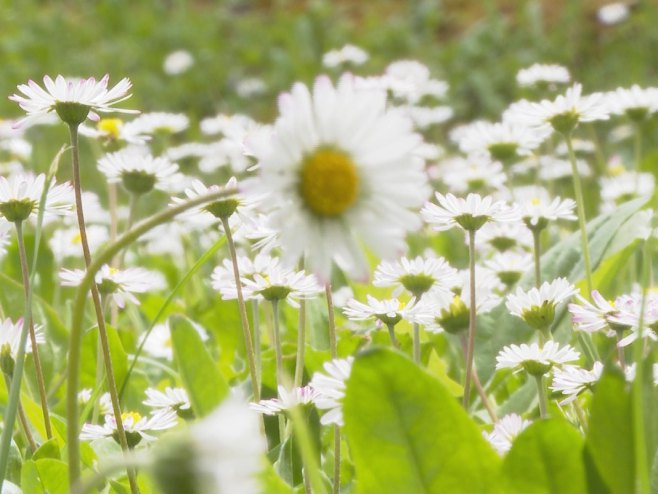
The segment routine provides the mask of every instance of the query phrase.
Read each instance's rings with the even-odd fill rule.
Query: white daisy
[[[545,282],[538,288],[534,287],[527,291],[520,287],[515,291],[507,296],[506,306],[510,312],[512,314],[523,319],[527,324],[535,329],[546,329],[551,325],[554,319],[556,306],[570,297],[578,293],[578,289],[565,278],[558,278],[550,282]]]
[[[592,154],[596,152],[596,144],[592,141],[580,139],[572,139],[572,147],[576,155],[581,154]],[[565,142],[560,142],[555,149],[555,154],[562,156],[568,156],[568,148]]]
[[[256,77],[249,77],[238,80],[235,85],[235,90],[238,96],[244,99],[246,99],[266,93],[268,89],[268,85],[263,79]]]
[[[191,404],[186,390],[182,388],[178,388],[166,387],[164,392],[158,390],[154,388],[147,388],[145,392],[148,398],[142,403],[157,410],[172,410],[182,417],[188,417],[191,411]]]
[[[479,157],[472,156],[467,158],[455,157],[445,160],[440,163],[440,171],[437,177],[445,183],[449,190],[462,194],[464,193],[503,188],[507,179],[503,169],[503,165],[497,161],[493,161]]]
[[[577,216],[573,213],[576,206],[575,200],[569,199],[563,199],[556,197],[551,200],[547,191],[543,187],[531,186],[519,187],[515,189],[515,199],[521,211],[521,218],[529,229],[544,229],[550,221],[563,220],[576,220]]]
[[[380,287],[395,286],[394,296],[398,296],[404,288],[418,298],[428,291],[432,290],[449,291],[451,287],[459,282],[457,270],[449,265],[443,257],[432,257],[424,258],[420,256],[413,259],[403,257],[393,262],[383,261],[378,265],[375,271],[373,285]]]
[[[171,334],[169,323],[168,322],[161,324],[156,324],[147,336],[145,332],[140,338],[140,346],[143,342],[144,351],[153,357],[158,358],[163,358],[169,361],[173,360],[173,352]],[[206,342],[209,338],[208,332],[202,327],[193,321],[192,325],[197,332],[202,341]]]
[[[448,89],[448,84],[444,81],[431,78],[430,72],[427,66],[415,60],[399,60],[393,62],[387,66],[384,77],[382,79],[385,85],[396,97],[402,99],[411,104],[414,105],[427,96],[437,99],[442,99],[446,96]]]
[[[0,260],[6,254],[7,250],[7,246],[9,245],[11,236],[11,224],[4,222],[0,222]]]
[[[439,231],[447,230],[456,225],[467,231],[476,231],[489,221],[499,222],[518,221],[519,213],[516,209],[509,206],[503,201],[494,201],[491,196],[482,197],[478,194],[469,193],[466,199],[456,197],[452,194],[443,195],[437,192],[436,197],[439,202],[438,206],[432,203],[427,202],[421,211],[421,215],[425,221],[431,225],[434,230]]]
[[[121,414],[122,421],[126,434],[128,444],[132,449],[139,444],[142,440],[151,441],[156,439],[147,432],[160,431],[168,429],[176,426],[178,422],[176,412],[170,409],[160,409],[152,414],[150,417],[142,417],[138,412],[126,412]],[[91,441],[108,437],[115,438],[116,441],[118,437],[115,417],[110,414],[106,414],[104,425],[84,424],[79,438],[84,441]]]
[[[279,265],[279,258],[270,256],[266,254],[260,253],[252,259],[246,256],[238,256],[237,259],[238,268],[241,278],[253,280],[256,274],[265,277],[268,269],[276,269]],[[224,300],[232,300],[237,298],[237,292],[232,261],[229,259],[224,259],[221,265],[217,266],[213,271],[211,277],[211,286],[216,290],[220,292],[221,296]]]
[[[179,166],[162,157],[155,157],[136,148],[127,148],[121,151],[104,155],[98,162],[98,168],[107,178],[109,183],[121,183],[128,192],[139,195],[147,193],[154,189],[165,191],[177,190],[183,177],[179,172]]]
[[[523,87],[532,86],[542,83],[551,85],[560,84],[566,84],[570,82],[570,75],[568,69],[564,66],[553,64],[540,64],[536,63],[529,67],[519,70],[516,76],[516,80],[519,85]]]
[[[629,4],[626,2],[614,2],[602,6],[597,11],[597,18],[603,25],[610,26],[621,22],[628,18],[630,14]]]
[[[272,302],[284,300],[290,305],[299,308],[298,299],[310,299],[315,297],[324,290],[317,282],[316,278],[312,275],[308,275],[303,271],[296,271],[285,268],[277,264],[265,268],[262,273],[254,273],[252,278],[242,277],[243,289],[245,299],[251,299],[266,300]]]
[[[114,111],[128,113],[139,113],[133,110],[117,109],[112,106],[132,96],[128,92],[132,86],[127,77],[108,90],[109,75],[105,75],[99,82],[93,77],[86,79],[67,79],[59,74],[53,82],[51,77],[46,75],[43,79],[45,90],[32,80],[25,84],[18,85],[18,91],[23,95],[15,94],[8,98],[18,103],[21,108],[27,112],[27,117],[18,123],[55,111],[64,122],[71,124],[80,124],[88,117],[94,121],[100,118],[96,112],[109,112]]]
[[[370,319],[374,319],[384,324],[393,326],[405,318],[406,312],[405,306],[396,298],[392,299],[379,300],[367,294],[367,304],[362,303],[354,299],[349,300],[346,307],[343,310],[344,315],[351,320],[358,321],[362,321]]]
[[[139,300],[132,294],[143,293],[153,290],[161,289],[165,284],[163,277],[160,273],[140,268],[128,268],[119,270],[104,264],[96,274],[95,279],[99,291],[102,295],[111,297],[119,308],[124,308],[127,302],[139,305]],[[85,275],[85,271],[78,269],[71,270],[67,269],[62,269],[59,274],[62,286],[78,286]]]
[[[11,222],[23,221],[38,213],[38,208],[45,184],[45,174],[35,176],[31,174],[15,174],[8,178],[0,176],[0,216]],[[44,210],[44,215],[67,215],[73,212],[73,189],[69,183],[57,184],[53,180],[48,190]]]
[[[506,163],[520,156],[530,155],[548,136],[549,132],[525,126],[514,125],[507,122],[494,123],[479,121],[464,128],[459,134],[458,145],[464,153],[469,154],[484,155],[492,159]]]
[[[579,123],[608,119],[609,111],[604,93],[594,93],[583,97],[581,84],[577,83],[567,89],[565,95],[559,95],[554,101],[544,100],[538,103],[524,101],[514,106],[513,110],[509,109],[504,116],[505,121],[533,127],[552,127],[555,131],[565,134],[570,134]]]
[[[521,279],[522,275],[528,271],[532,265],[532,255],[528,253],[520,253],[512,251],[497,252],[492,258],[485,261],[484,266],[496,273],[501,282],[508,287],[512,286]]]
[[[516,373],[522,369],[534,376],[540,376],[545,374],[554,366],[560,367],[564,364],[578,360],[581,355],[572,347],[567,345],[560,348],[559,343],[552,341],[548,341],[541,348],[537,343],[505,346],[496,358],[496,369],[503,369],[507,368],[514,369]]]
[[[451,119],[454,115],[454,111],[451,107],[442,105],[430,107],[424,106],[409,105],[398,107],[401,113],[409,117],[413,122],[418,130],[427,130],[430,126],[441,124]]]
[[[78,257],[82,251],[80,231],[76,226],[69,228],[60,228],[54,231],[48,242],[50,248],[56,261],[60,264],[65,258]],[[109,240],[109,232],[106,226],[90,224],[86,226],[87,241],[91,252],[96,252],[103,244]]]
[[[250,408],[255,411],[267,415],[274,415],[285,412],[297,406],[313,403],[316,398],[317,393],[312,386],[297,387],[289,391],[284,386],[278,385],[278,398],[261,400],[257,403],[250,403]]]
[[[533,240],[531,232],[520,222],[502,223],[494,223],[486,223],[478,232],[476,239],[476,247],[482,250],[492,248],[500,252],[505,252],[514,248],[531,249],[533,244]]]
[[[326,281],[329,277],[333,261],[346,272],[362,278],[367,277],[367,263],[360,246],[361,241],[381,257],[390,258],[406,250],[405,233],[420,227],[419,219],[414,211],[421,206],[429,191],[423,161],[412,153],[422,140],[419,135],[413,133],[411,123],[397,113],[386,109],[386,92],[373,90],[358,90],[351,76],[343,76],[335,88],[326,76],[316,79],[312,92],[302,84],[295,84],[291,92],[281,96],[279,103],[281,115],[274,124],[274,134],[254,136],[249,146],[259,161],[259,176],[255,183],[256,189],[272,192],[268,202],[272,208],[273,227],[281,230],[280,240],[286,264],[292,265],[301,257],[306,258],[305,266]]]
[[[651,115],[658,111],[658,88],[653,87],[647,88],[643,88],[635,84],[629,88],[619,88],[606,94],[607,101],[611,114],[618,115],[625,115],[632,121],[639,122],[644,120]]]
[[[593,365],[592,370],[588,370],[575,366],[568,365],[561,368],[556,368],[553,373],[553,380],[550,389],[567,397],[558,404],[563,405],[570,403],[575,400],[580,393],[587,389],[590,389],[600,378],[604,367],[602,363],[597,361]]]
[[[603,330],[611,331],[614,327],[615,330],[620,330],[628,329],[630,325],[622,325],[610,319],[619,314],[619,311],[614,303],[607,300],[596,290],[591,291],[592,303],[577,294],[578,303],[573,303],[568,305],[568,309],[572,316],[572,321],[576,330],[592,333]]]
[[[200,171],[204,173],[210,174],[222,168],[228,167],[235,173],[243,172],[252,165],[250,158],[245,154],[244,147],[241,141],[231,138],[224,138],[219,141],[207,145],[205,152],[200,158],[198,166]]]
[[[569,160],[559,159],[552,156],[539,156],[539,179],[546,181],[551,181],[572,176],[572,167]],[[592,175],[592,172],[590,166],[586,160],[580,159],[576,159],[576,167],[578,172],[581,177],[588,177]]]
[[[324,54],[323,57],[322,62],[325,67],[331,68],[346,64],[361,65],[369,59],[369,56],[366,51],[354,45],[346,44],[340,49],[332,50]]]
[[[101,118],[97,123],[95,128],[84,125],[80,125],[79,130],[80,135],[86,136],[92,138],[101,140],[107,143],[114,142],[123,142],[135,145],[144,145],[151,137],[143,134],[137,129],[126,124],[122,119],[116,118]]]
[[[244,114],[219,114],[213,117],[204,118],[200,123],[200,127],[203,134],[210,135],[220,134],[238,141],[242,141],[252,130],[258,127],[258,123],[249,116]]]
[[[0,349],[8,348],[11,357],[15,359],[18,352],[24,321],[22,317],[14,322],[9,318],[3,320],[0,324]],[[39,344],[45,343],[45,336],[41,325],[35,324],[34,329],[36,342]],[[32,352],[31,338],[28,338],[26,342],[25,350],[27,354]]]
[[[168,53],[163,62],[163,71],[168,75],[178,75],[188,71],[194,64],[194,57],[189,51],[181,49]]]
[[[160,133],[165,134],[172,134],[179,133],[185,130],[189,127],[189,119],[185,114],[177,113],[154,112],[152,113],[145,113],[140,115],[132,121],[126,123],[124,127],[128,127],[127,131],[136,134],[143,134],[152,135]]]
[[[600,179],[601,191],[601,211],[606,212],[613,211],[621,204],[637,197],[642,197],[649,196],[653,193],[655,186],[655,178],[652,173],[631,171],[622,171],[616,170],[614,176],[608,177],[603,177]]]
[[[314,401],[317,408],[321,410],[328,410],[320,419],[321,424],[325,425],[332,424],[343,425],[342,401],[345,395],[346,386],[346,382],[350,375],[354,360],[351,356],[344,359],[335,359],[324,364],[324,372],[316,372],[313,377],[310,383],[311,387],[315,390],[316,394]]]
[[[494,429],[490,432],[483,432],[484,437],[489,441],[499,454],[503,455],[509,451],[515,438],[526,428],[533,422],[523,419],[518,414],[507,414],[494,424]]]
[[[658,294],[648,291],[644,309],[644,313],[642,316],[642,293],[636,290],[634,293],[621,295],[615,301],[615,305],[618,309],[617,313],[608,316],[608,321],[613,324],[620,325],[624,328],[631,328],[631,333],[618,341],[617,346],[622,347],[627,346],[634,342],[640,335],[639,329],[640,323],[640,319],[642,319],[642,337],[654,341],[658,341],[658,337],[653,329],[658,328]]]

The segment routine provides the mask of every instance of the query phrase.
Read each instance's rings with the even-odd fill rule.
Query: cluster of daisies
[[[404,60],[390,64],[381,75],[363,77],[345,73],[335,79],[320,75],[310,87],[298,82],[278,99],[279,117],[268,125],[241,114],[212,116],[201,121],[197,130],[184,114],[146,113],[124,119],[99,117],[116,109],[130,94],[127,78],[108,88],[108,80],[55,78],[21,85],[11,98],[28,114],[22,121],[1,124],[0,250],[4,255],[16,232],[38,225],[60,270],[55,300],[62,301],[84,280],[83,243],[96,253],[153,212],[222,193],[148,232],[96,272],[94,280],[108,321],[121,330],[146,317],[137,307],[143,294],[164,296],[172,289],[171,274],[148,259],[158,257],[184,274],[190,253],[208,251],[223,237],[227,245],[207,282],[214,297],[237,302],[247,355],[236,357],[234,392],[212,415],[196,420],[187,393],[171,375],[173,356],[170,325],[164,322],[132,336],[149,358],[138,361],[156,387],[147,387],[144,400],[135,410],[119,410],[101,383],[78,394],[85,422],[79,435],[102,455],[107,441],[118,441],[123,430],[130,448],[145,450],[160,432],[195,420],[184,436],[194,455],[170,455],[157,448],[155,471],[165,479],[172,475],[167,461],[194,461],[198,492],[259,492],[257,477],[267,446],[259,415],[279,415],[279,443],[289,435],[291,413],[299,407],[316,407],[322,425],[334,425],[338,435],[344,422],[342,405],[355,356],[339,354],[337,342],[341,335],[358,333],[362,346],[377,340],[409,354],[418,365],[425,366],[431,354],[455,363],[454,380],[464,382],[463,406],[483,423],[483,434],[502,455],[531,420],[559,413],[585,429],[579,398],[595,385],[606,365],[618,366],[631,381],[637,372],[625,349],[639,340],[648,359],[652,354],[658,326],[658,296],[629,283],[628,292],[610,301],[592,287],[587,238],[582,236],[587,292],[582,292],[567,278],[545,279],[540,255],[596,212],[612,211],[630,199],[654,195],[654,175],[641,171],[642,143],[636,136],[635,154],[612,154],[608,161],[598,139],[583,140],[581,130],[589,125],[589,137],[601,134],[621,149],[658,110],[658,89],[634,87],[586,95],[564,67],[538,64],[517,73],[520,100],[510,105],[497,122],[482,121],[450,126],[449,140],[441,145],[429,143],[426,135],[455,117],[443,103],[450,88],[419,62]],[[475,361],[478,316],[500,314],[501,308],[524,323],[524,341],[510,342],[496,356],[495,371],[536,380],[538,410],[498,418],[496,397],[481,380]],[[97,169],[106,181],[97,188],[56,183],[52,175],[30,173],[30,128],[64,122],[98,150]],[[312,321],[328,333],[330,353],[321,369],[306,369],[304,327]],[[3,371],[11,376],[24,322],[5,318],[0,329]],[[367,63],[368,53],[350,45],[325,55],[323,64],[333,70]],[[597,356],[596,343],[608,338],[617,350],[610,362],[580,355]],[[38,345],[52,345],[45,323],[25,350],[36,353]],[[265,386],[264,361],[275,358],[275,386]],[[325,297],[323,317],[307,317],[311,300]],[[212,331],[193,322],[201,340],[213,347]],[[596,197],[585,205],[580,180],[592,185]],[[566,332],[558,333],[565,308],[572,316]],[[445,339],[451,351],[437,355],[436,339]],[[618,122],[600,129],[590,124],[609,120]],[[290,363],[290,347],[295,355],[294,375],[289,375]],[[82,212],[86,223],[84,239],[79,227]],[[204,137],[196,141],[187,139],[193,130]],[[646,239],[648,227],[635,234]],[[471,396],[471,383],[480,399]]]

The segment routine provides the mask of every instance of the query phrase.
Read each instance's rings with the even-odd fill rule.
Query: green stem
[[[51,439],[53,436],[48,406],[45,382],[33,321],[31,315],[30,317],[28,328],[31,345],[37,383],[45,428],[47,439]],[[25,298],[24,299],[25,304],[24,311],[31,311],[31,298],[30,296],[31,288],[28,264],[24,241],[22,222],[15,222],[16,228],[19,254]]]
[[[413,354],[414,360],[417,364],[421,364],[421,357],[420,334],[420,326],[417,322],[413,322]]]
[[[642,127],[640,123],[635,124],[634,147],[635,172],[639,174],[640,170],[642,161]]]
[[[257,386],[259,390],[262,382],[262,368],[261,335],[260,323],[259,304],[259,300],[255,299],[251,302],[252,311],[253,331],[255,359],[255,363],[257,378]]]
[[[532,228],[533,242],[534,259],[535,277],[535,285],[538,289],[541,285],[541,243],[540,238],[542,229],[536,228]]]
[[[109,263],[114,256],[141,236],[156,227],[167,222],[179,214],[190,209],[234,193],[234,188],[225,190],[214,191],[191,200],[163,210],[147,219],[138,223],[129,231],[124,233],[115,241],[99,252],[88,268],[77,290],[73,303],[68,366],[68,383],[66,400],[67,406],[67,439],[69,466],[69,482],[72,487],[80,477],[79,414],[77,395],[79,388],[82,337],[83,333],[84,311],[88,293],[94,284],[94,277],[104,264]]]
[[[305,350],[306,328],[306,300],[302,298],[299,302],[300,305],[298,317],[297,351],[294,378],[294,387],[301,387],[303,379],[305,360]]]
[[[32,454],[36,451],[38,447],[34,439],[30,429],[30,425],[21,402],[19,399],[18,408],[18,414],[19,422],[27,443]],[[11,385],[11,378],[6,374],[4,374],[5,386],[9,389]]]
[[[274,342],[276,366],[276,372],[277,390],[279,386],[285,386],[284,383],[285,378],[284,373],[282,352],[280,332],[280,315],[279,300],[271,300],[273,314],[274,330],[273,332],[274,336]],[[285,418],[283,414],[278,414],[279,422],[279,439],[282,444],[285,437]]]
[[[338,355],[337,352],[337,342],[334,312],[334,307],[332,295],[331,284],[327,283],[325,286],[325,293],[327,302],[328,316],[328,326],[329,334],[330,352],[332,359],[336,359]],[[341,442],[340,426],[336,425],[334,427],[334,457],[333,480],[333,494],[338,494],[340,487],[340,482]]]
[[[399,342],[398,342],[396,337],[394,328],[394,324],[387,323],[389,324],[386,324],[391,342],[394,348],[399,349]]]
[[[546,391],[544,384],[543,376],[534,376],[537,384],[538,395],[539,399],[540,417],[544,419],[548,418],[548,407]]]
[[[301,453],[304,471],[307,472],[311,483],[313,494],[327,494],[321,473],[318,456],[315,449],[307,423],[303,416],[299,407],[293,407],[290,411],[291,418],[293,425],[293,429],[299,445]]]
[[[475,231],[472,230],[468,232],[469,238],[469,263],[470,281],[469,285],[470,293],[470,310],[469,319],[468,340],[466,356],[466,372],[464,388],[463,403],[463,407],[468,410],[470,399],[470,390],[472,378],[476,329],[476,304],[475,255]]]
[[[589,247],[586,226],[586,218],[584,206],[584,199],[582,190],[582,186],[579,173],[577,167],[577,162],[573,148],[572,139],[570,134],[565,134],[564,137],[568,149],[569,157],[572,169],[572,174],[574,190],[576,199],[579,225],[584,264],[587,289],[587,299],[591,298],[591,293],[593,288]]]
[[[98,334],[101,345],[111,403],[116,424],[117,436],[123,452],[130,451],[123,423],[122,415],[107,333],[101,299],[96,284],[92,283],[90,287],[98,328]],[[72,155],[73,179],[76,207],[76,211],[85,265],[88,270],[91,263],[91,253],[89,247],[86,230],[82,200],[82,191],[80,175],[78,140],[78,125],[69,125]],[[129,467],[127,474],[132,494],[139,494],[135,471]],[[75,472],[78,476],[80,472]]]
[[[243,337],[250,373],[252,388],[253,400],[256,402],[260,400],[260,391],[258,387],[258,380],[254,352],[246,307],[242,290],[242,284],[237,259],[237,255],[228,219],[228,217],[222,217],[221,221],[224,229],[231,258],[236,286],[237,298],[239,309],[240,319],[243,332]]]
[[[479,378],[477,372],[473,372],[473,382],[483,404],[493,423],[497,423],[498,419],[493,406],[487,396],[486,391]],[[467,341],[465,336],[462,332],[460,340],[462,345],[462,350],[465,356],[466,355],[467,349]]]

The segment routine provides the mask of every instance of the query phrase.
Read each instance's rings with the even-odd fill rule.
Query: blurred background
[[[347,0],[168,0],[71,0],[67,1],[5,0],[2,8],[0,94],[12,95],[17,85],[31,78],[40,81],[44,74],[74,76],[111,75],[110,85],[127,75],[134,83],[133,96],[127,105],[145,111],[184,112],[196,119],[222,112],[242,112],[267,122],[276,115],[275,96],[297,80],[310,81],[318,74],[332,71],[322,66],[322,54],[351,42],[370,54],[368,62],[351,70],[362,75],[378,74],[394,59],[416,59],[428,65],[434,77],[446,80],[450,85],[448,104],[454,108],[456,122],[475,117],[494,119],[518,95],[514,78],[519,69],[536,62],[564,64],[576,80],[584,83],[586,91],[612,89],[623,84],[658,85],[658,1],[638,0],[611,7],[609,0],[383,0],[369,1]],[[21,116],[18,106],[4,98],[0,98],[0,115],[6,119]]]

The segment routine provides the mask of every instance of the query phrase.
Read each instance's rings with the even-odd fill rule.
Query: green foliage
[[[475,425],[443,385],[401,354],[387,349],[377,348],[361,354],[355,361],[348,384],[344,405],[345,427],[356,471],[357,493],[398,494],[402,492],[433,493],[449,493],[496,492],[500,460]]]

